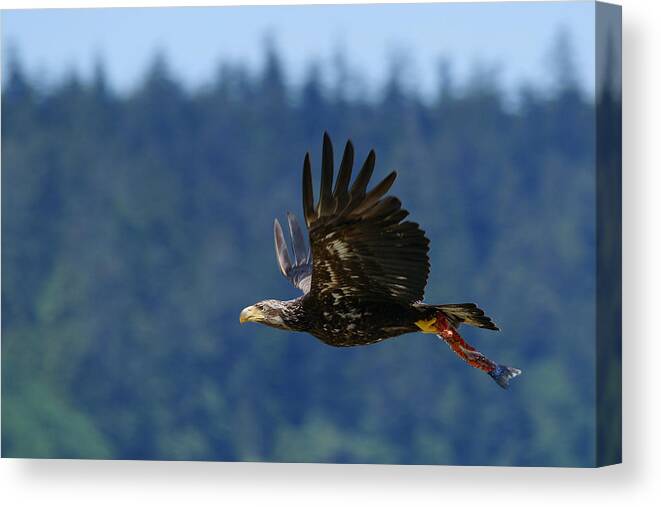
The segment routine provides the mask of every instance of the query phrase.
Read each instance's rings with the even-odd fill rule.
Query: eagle
[[[288,301],[268,299],[243,309],[240,314],[240,323],[253,322],[284,330],[306,332],[332,347],[348,347],[373,344],[405,333],[419,332],[436,334],[466,363],[487,373],[503,388],[508,388],[510,380],[521,373],[519,369],[495,363],[464,340],[457,330],[463,324],[496,331],[500,330],[475,303],[433,305],[422,303],[430,269],[429,240],[417,223],[405,220],[409,213],[398,198],[387,194],[398,174],[394,171],[368,191],[368,185],[375,167],[376,156],[374,150],[370,151],[355,179],[351,182],[355,148],[350,140],[346,144],[336,180],[334,174],[333,146],[327,132],[323,137],[319,199],[315,205],[310,154],[304,155],[302,184],[303,210],[309,241],[309,248],[295,214],[286,213],[291,242],[291,256],[280,221],[274,221],[275,250],[280,271],[303,295]]]

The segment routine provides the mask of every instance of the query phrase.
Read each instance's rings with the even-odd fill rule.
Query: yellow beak
[[[250,306],[243,309],[240,314],[240,323],[253,322],[258,322],[264,320],[264,317],[262,313],[256,306]]]

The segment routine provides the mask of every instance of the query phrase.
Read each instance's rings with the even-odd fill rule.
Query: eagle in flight
[[[419,332],[436,334],[462,359],[472,366],[487,372],[502,388],[507,388],[510,380],[522,372],[518,369],[495,363],[466,342],[457,331],[461,324],[497,331],[498,327],[474,303],[431,305],[422,302],[430,267],[428,255],[429,241],[417,223],[405,220],[408,214],[397,197],[386,195],[396,179],[394,171],[369,191],[367,187],[375,166],[375,151],[370,151],[358,175],[350,186],[354,156],[352,141],[347,142],[334,186],[333,147],[326,132],[323,139],[320,194],[316,206],[313,193],[310,155],[306,154],[303,166],[303,210],[309,238],[308,248],[301,228],[294,214],[287,214],[291,243],[291,257],[279,220],[274,223],[275,245],[278,263],[282,274],[304,295],[289,301],[265,300],[243,309],[240,315],[240,322],[255,322],[286,330],[308,332],[330,346],[345,347],[371,344],[406,333]]]

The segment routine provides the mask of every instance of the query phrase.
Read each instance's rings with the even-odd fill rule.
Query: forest
[[[467,83],[456,84],[450,67],[439,64],[437,93],[425,98],[407,84],[396,64],[375,97],[352,93],[352,76],[339,68],[330,84],[321,65],[313,65],[303,83],[292,84],[276,48],[266,47],[263,68],[220,63],[214,81],[193,90],[183,87],[163,56],[156,56],[138,87],[120,94],[110,85],[102,61],[91,80],[73,74],[47,86],[25,71],[18,56],[6,63],[2,93],[2,457],[114,458],[126,459],[579,466],[593,463],[595,451],[595,99],[577,84],[568,54],[559,54],[547,70],[555,85],[521,84],[513,104],[489,68],[478,69]],[[411,334],[366,347],[334,349],[309,336],[238,323],[241,308],[265,298],[289,299],[298,295],[278,271],[273,250],[272,219],[301,211],[300,180],[304,153],[311,152],[317,183],[323,131],[329,132],[339,150],[350,137],[360,163],[372,147],[378,153],[375,180],[395,168],[400,173],[393,190],[431,239],[431,273],[424,300],[436,303],[477,302],[503,331],[465,329],[464,336],[489,357],[524,370],[506,392],[484,374],[465,365],[434,335]]]

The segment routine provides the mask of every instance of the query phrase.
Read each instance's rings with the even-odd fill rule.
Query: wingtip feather
[[[304,264],[310,255],[306,246],[302,230],[295,215],[289,211],[287,213],[287,217],[292,244],[294,259],[294,264],[298,266]]]
[[[333,193],[333,198],[335,201],[336,207],[336,211],[340,211],[349,203],[349,196],[348,191],[351,178],[354,159],[354,149],[351,140],[348,140],[346,144],[340,165],[338,176],[335,183],[335,187]]]
[[[282,274],[286,277],[291,269],[291,261],[289,255],[282,228],[277,217],[274,221],[274,238],[277,261]]]
[[[371,177],[375,166],[376,157],[375,150],[371,149],[360,171],[351,188],[351,192],[352,196],[358,196],[364,194],[366,191],[367,186]]]
[[[326,131],[323,138],[322,156],[321,179],[320,194],[317,212],[319,216],[329,215],[334,211],[333,207],[332,190],[334,166],[332,142]]]
[[[314,194],[312,180],[310,154],[307,152],[304,159],[303,170],[302,188],[303,200],[303,206],[304,218],[308,227],[310,227],[310,225],[314,219],[315,215],[314,206]]]

